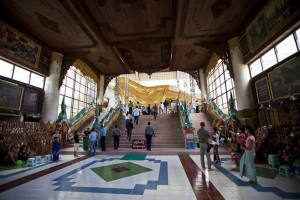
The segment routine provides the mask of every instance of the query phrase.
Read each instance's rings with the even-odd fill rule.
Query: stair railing
[[[110,108],[109,110],[99,122],[99,125],[103,125],[107,130],[115,120],[116,116],[119,116],[120,112],[121,114],[120,107],[118,106],[115,108]]]
[[[218,106],[215,102],[209,100],[208,103],[210,110],[219,118],[224,122],[226,122],[230,117],[230,116],[224,113]]]

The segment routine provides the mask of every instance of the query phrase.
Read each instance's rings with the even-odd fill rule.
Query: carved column
[[[100,75],[99,77],[98,92],[99,96],[98,97],[98,102],[101,106],[103,104],[104,100],[104,88],[105,90],[104,85],[105,76],[104,75]]]
[[[203,68],[200,68],[199,71],[200,81],[200,85],[199,85],[201,92],[201,99],[204,100],[202,99],[207,98],[206,83],[206,79]]]
[[[47,123],[49,120],[51,124],[52,123],[56,120],[58,112],[59,100],[59,82],[60,78],[61,70],[63,59],[63,54],[61,54],[57,52],[53,52],[52,55],[51,63],[49,72],[49,76],[47,77],[46,78],[44,92],[45,90],[45,95],[43,103],[42,113],[42,117],[41,119],[43,123]]]
[[[254,107],[253,96],[252,89],[250,83],[250,79],[251,79],[248,67],[248,65],[243,64],[243,58],[241,50],[240,50],[238,38],[234,38],[228,41],[228,42],[230,50],[231,59],[233,68],[235,88],[236,94],[237,106],[238,110],[248,109]]]

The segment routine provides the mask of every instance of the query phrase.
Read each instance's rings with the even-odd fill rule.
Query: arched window
[[[211,100],[216,103],[221,110],[226,114],[228,113],[230,94],[232,94],[234,99],[236,99],[235,94],[235,88],[233,79],[230,76],[230,74],[227,68],[227,64],[226,66],[223,61],[220,60],[214,69],[209,73],[208,78],[208,94]],[[236,106],[236,101],[235,104]]]
[[[65,95],[65,103],[67,107],[66,111],[67,113],[67,117],[70,118],[74,116],[81,110],[86,107],[88,107],[91,102],[95,102],[97,89],[94,80],[89,77],[83,75],[76,67],[72,66],[71,66],[66,75],[63,81],[63,83],[60,89],[60,97],[59,104],[61,104],[63,98]],[[58,110],[58,114],[61,110],[60,105],[58,109]]]

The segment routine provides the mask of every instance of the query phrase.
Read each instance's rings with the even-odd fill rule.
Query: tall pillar
[[[46,77],[44,92],[45,90],[45,95],[42,108],[42,117],[41,119],[43,123],[47,123],[49,120],[51,124],[52,123],[56,121],[58,113],[58,108],[60,103],[59,100],[59,81],[63,58],[63,54],[56,52],[52,52],[51,64],[50,66],[49,75],[50,76]]]
[[[105,91],[104,84],[104,79],[105,79],[104,75],[100,75],[99,80],[98,89],[99,93],[97,94],[99,94],[98,98],[98,102],[101,106],[103,104],[104,100],[104,89]]]
[[[136,71],[135,73],[136,79],[136,83],[139,83],[139,72]]]
[[[207,98],[206,83],[206,78],[202,67],[201,69],[200,67],[199,71],[200,83],[201,97],[202,101],[204,98]]]
[[[238,38],[232,38],[232,39],[228,41],[231,57],[234,75],[235,90],[236,92],[237,109],[240,110],[252,108],[254,107],[253,96],[252,89],[250,83],[250,79],[251,79],[248,67],[248,65],[243,64],[243,58],[242,53],[239,47],[239,42]]]

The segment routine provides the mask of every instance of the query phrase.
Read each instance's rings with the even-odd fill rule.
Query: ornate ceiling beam
[[[76,60],[82,58],[86,55],[90,53],[89,51],[84,51],[86,52],[74,53],[70,54],[66,54],[64,55],[62,64],[60,73],[58,89],[59,91],[59,89],[62,85],[63,80],[65,76],[66,75],[68,70],[73,64]]]
[[[234,78],[234,76],[232,63],[229,48],[227,42],[221,41],[219,42],[215,42],[199,43],[195,43],[195,45],[203,47],[208,49],[213,52],[218,56],[219,56],[224,63],[227,67],[229,71],[231,78],[235,79]]]
[[[184,71],[187,73],[195,79],[197,83],[199,89],[202,90],[200,88],[199,79],[200,81],[199,75],[199,71],[197,70],[193,71]]]

